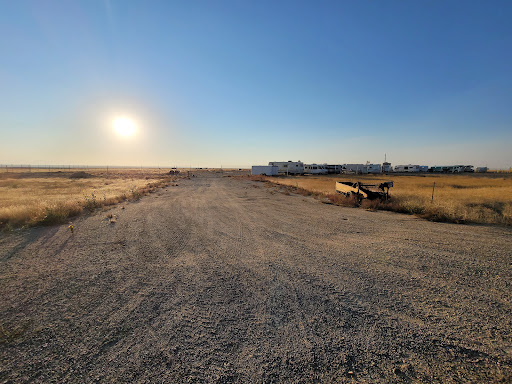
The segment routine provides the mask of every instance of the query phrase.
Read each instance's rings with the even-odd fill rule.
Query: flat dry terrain
[[[326,205],[312,198],[276,193],[265,184],[219,177],[196,177],[127,205],[110,210],[118,221],[112,225],[102,212],[76,219],[74,235],[64,226],[42,227],[0,235],[0,382],[127,382],[305,383],[320,382],[512,382],[512,229],[505,227],[469,226],[428,222],[411,216]]]
[[[115,204],[126,199],[141,196],[150,185],[160,185],[170,182],[170,178],[166,175],[168,170],[150,169],[110,169],[107,173],[107,169],[81,169],[47,172],[41,169],[33,171],[10,169],[10,172],[0,172],[0,229],[41,224],[52,224],[56,222],[62,222],[86,209]]]
[[[435,219],[441,217],[448,221],[512,225],[512,173],[491,173],[481,174],[474,174],[438,174],[406,175],[402,174],[374,175],[338,175],[283,177],[268,177],[267,180],[276,183],[298,187],[314,192],[326,194],[334,194],[336,181],[360,181],[372,184],[390,180],[394,182],[394,187],[389,190],[397,209],[401,211],[420,214],[425,217]],[[431,198],[435,182],[434,199]]]

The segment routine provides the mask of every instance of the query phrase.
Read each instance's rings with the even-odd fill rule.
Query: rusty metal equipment
[[[393,182],[391,181],[375,184],[364,184],[358,181],[354,182],[336,182],[335,190],[338,193],[344,194],[346,196],[354,196],[358,199],[363,199],[363,198],[371,200],[379,199],[382,200],[389,200],[389,188],[393,187]]]

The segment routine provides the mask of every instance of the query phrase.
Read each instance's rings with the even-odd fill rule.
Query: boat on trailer
[[[366,184],[359,181],[354,182],[348,181],[339,181],[341,182],[336,182],[335,191],[348,197],[350,196],[354,196],[359,199],[363,199],[363,198],[371,200],[379,199],[382,200],[389,200],[389,188],[393,187],[393,182],[391,181],[375,184]]]

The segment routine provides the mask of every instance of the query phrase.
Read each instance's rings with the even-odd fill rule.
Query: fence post
[[[432,201],[430,202],[433,202],[434,198],[435,184],[435,182],[434,182],[432,194]]]

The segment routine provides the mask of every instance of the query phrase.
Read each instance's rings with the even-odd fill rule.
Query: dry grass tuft
[[[352,196],[348,197],[341,194],[335,193],[329,193],[331,194],[326,194],[327,198],[334,204],[340,206],[353,207],[357,207],[360,205],[355,196]]]

